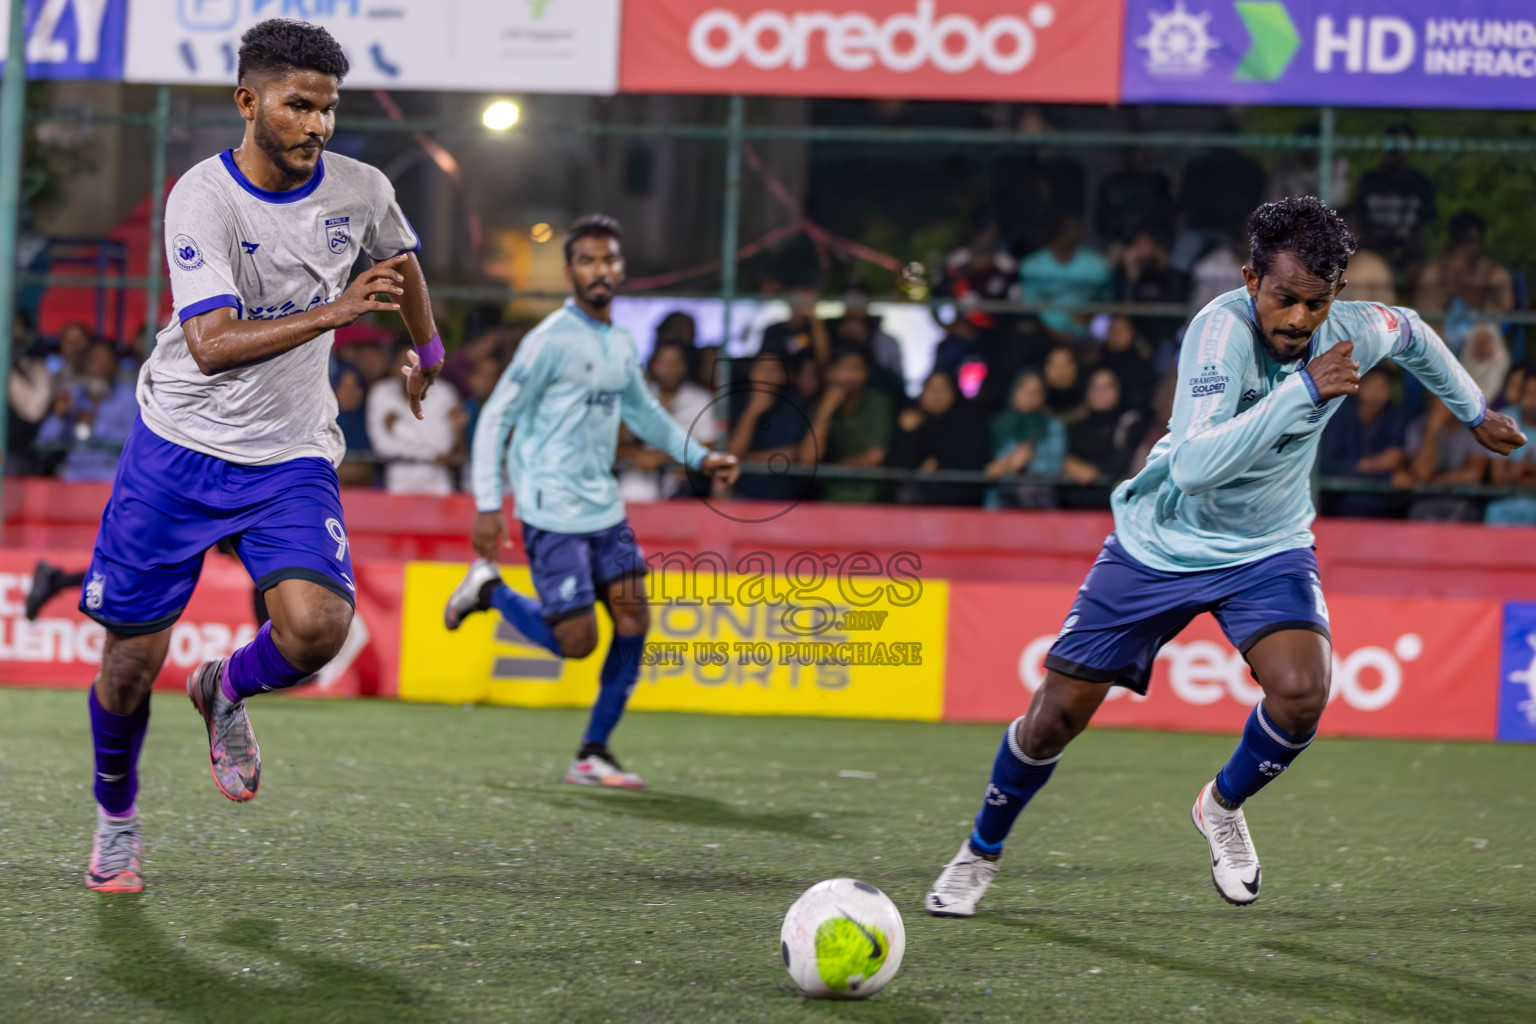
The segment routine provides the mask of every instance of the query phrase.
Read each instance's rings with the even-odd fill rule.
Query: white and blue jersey
[[[473,483],[477,507],[482,513],[501,510],[503,469],[512,482],[515,515],[531,528],[567,534],[593,534],[617,526],[626,516],[613,471],[620,419],[641,439],[697,470],[708,452],[679,427],[647,388],[634,342],[626,329],[597,321],[569,301],[527,334],[480,414],[473,444]]]
[[[344,450],[327,369],[333,337],[329,332],[272,358],[208,375],[199,370],[188,349],[182,322],[227,307],[242,319],[277,319],[333,301],[343,292],[360,250],[379,260],[416,249],[418,242],[381,171],[342,156],[324,156],[309,182],[291,191],[269,192],[247,181],[229,150],[196,166],[179,180],[168,199],[164,231],[175,313],[139,376],[139,416],[124,447],[82,592],[81,611],[113,631],[127,636],[159,632],[176,622],[195,586],[206,549],[228,538],[261,592],[290,578],[315,583],[352,602],[355,589],[335,467]]]
[[[144,421],[155,434],[184,447],[241,465],[267,465],[309,455],[339,462],[346,447],[336,422],[337,408],[327,371],[334,336],[331,331],[273,358],[208,375],[200,371],[188,350],[182,324],[193,317],[226,307],[245,320],[276,320],[333,301],[342,295],[360,251],[379,261],[419,247],[419,240],[395,200],[393,186],[378,168],[335,154],[324,154],[309,182],[294,190],[273,192],[250,183],[228,150],[189,169],[171,190],[165,212],[165,243],[175,312],[140,374],[138,395]]]
[[[1214,299],[1189,325],[1180,353],[1177,386],[1169,432],[1153,446],[1143,471],[1117,488],[1112,499],[1117,535],[1127,553],[1153,569],[1177,572],[1233,567],[1287,550],[1312,547],[1311,471],[1324,425],[1342,404],[1342,397],[1321,403],[1305,369],[1305,362],[1348,340],[1362,373],[1389,356],[1416,376],[1468,427],[1481,423],[1486,407],[1481,391],[1432,330],[1411,310],[1366,302],[1337,301],[1314,335],[1308,354],[1291,364],[1276,364],[1262,342],[1248,290],[1239,289]]]

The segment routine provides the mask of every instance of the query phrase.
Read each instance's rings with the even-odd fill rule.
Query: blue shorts
[[[268,466],[240,466],[163,440],[137,419],[125,443],[82,592],[81,611],[113,632],[126,635],[153,634],[175,623],[195,588],[207,549],[228,537],[261,592],[288,578],[314,581],[353,603],[354,583],[335,467],[322,458],[303,458]]]
[[[522,529],[532,577],[547,622],[553,623],[582,614],[596,602],[599,591],[628,576],[645,575],[647,570],[632,529],[625,520],[612,527],[592,533],[570,534],[544,530],[524,523]]]
[[[1062,630],[1045,659],[1046,668],[1082,680],[1122,685],[1145,695],[1157,652],[1202,612],[1211,612],[1232,644],[1244,655],[1265,636],[1284,630],[1305,629],[1330,637],[1328,614],[1321,588],[1315,555],[1311,549],[1294,549],[1231,568],[1181,573],[1164,572],[1150,568],[1131,557],[1111,533],[1079,591]]]

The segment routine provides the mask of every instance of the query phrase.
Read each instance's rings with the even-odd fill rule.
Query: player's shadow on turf
[[[322,1020],[332,1024],[375,1024],[381,1020],[428,1023],[442,1018],[425,1006],[425,996],[416,989],[384,973],[278,944],[277,926],[271,922],[247,918],[231,921],[219,935],[219,941],[277,962],[285,973],[296,971],[305,979],[298,984],[276,985],[248,975],[228,974],[202,963],[175,947],[149,919],[136,899],[102,901],[97,908],[98,934],[110,955],[101,972],[127,992],[167,1012],[198,1023],[232,1017],[246,1024],[283,1024]]]
[[[737,807],[713,799],[654,790],[628,791],[621,794],[572,789],[560,792],[521,791],[554,806],[586,811],[596,809],[611,813],[694,826],[740,829],[790,835],[821,841],[830,839],[834,831],[826,819],[814,819],[802,811],[771,812]],[[840,814],[839,819],[857,815]]]
[[[1399,1019],[1419,1021],[1441,1020],[1501,1022],[1527,1018],[1531,1008],[1530,995],[1374,962],[1335,980],[1312,972],[1305,976],[1260,974],[1237,964],[1228,966],[1176,957],[1157,949],[1115,942],[1054,927],[1040,916],[994,913],[979,919],[1009,927],[1026,928],[1042,939],[1126,961],[1137,966],[1148,964],[1168,970],[1205,977],[1240,990],[1264,988],[1293,999],[1299,995],[1339,1004],[1353,1011],[1362,1005],[1375,1006]],[[1254,940],[1254,949],[1261,947],[1336,968],[1351,968],[1349,961],[1268,935]],[[1382,975],[1380,980],[1367,976],[1366,972]]]

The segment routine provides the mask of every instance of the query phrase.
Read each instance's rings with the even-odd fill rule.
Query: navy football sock
[[[94,794],[98,803],[109,817],[126,817],[133,814],[138,782],[136,768],[149,717],[150,702],[147,695],[139,708],[126,716],[105,710],[97,700],[93,686],[89,689],[88,702],[95,757],[95,773]]]
[[[1278,728],[1264,711],[1262,700],[1249,715],[1240,741],[1229,762],[1220,771],[1214,780],[1217,792],[1227,805],[1235,808],[1284,771],[1315,737],[1316,730],[1304,737],[1292,737]]]
[[[307,679],[313,674],[293,666],[280,651],[272,638],[272,625],[270,621],[262,625],[253,639],[232,654],[226,663],[221,684],[225,696],[233,702],[261,693],[289,688]]]
[[[606,744],[609,736],[620,720],[629,697],[639,676],[640,662],[645,640],[644,635],[625,637],[615,633],[600,675],[600,688],[584,739],[584,744]]]
[[[1022,716],[1009,725],[999,749],[983,804],[975,819],[975,828],[970,839],[971,848],[976,852],[987,856],[998,856],[1002,851],[1003,843],[1018,816],[1035,794],[1048,780],[1061,756],[1039,759],[1029,758],[1019,746],[1016,737],[1017,728],[1024,720]]]
[[[537,601],[516,592],[502,582],[494,586],[489,596],[490,603],[502,616],[528,640],[548,650],[557,657],[562,657],[558,643],[549,624],[543,618],[542,607]]]

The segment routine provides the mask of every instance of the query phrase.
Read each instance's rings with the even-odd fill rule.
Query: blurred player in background
[[[323,27],[271,19],[253,27],[241,38],[235,103],[246,123],[242,144],[196,165],[179,180],[166,203],[165,234],[175,311],[138,379],[140,414],[125,445],[83,587],[81,610],[108,630],[100,670],[89,697],[99,811],[86,885],[101,892],[130,892],[142,889],[142,839],[136,814],[137,762],[148,722],[150,690],[166,656],[171,630],[195,586],[207,547],[228,537],[268,604],[271,621],[229,658],[199,666],[188,678],[189,697],[206,724],[213,780],[230,800],[247,801],[257,795],[261,758],[244,704],[248,696],[293,686],[324,666],[342,646],[352,617],[354,584],[335,467],[345,453],[327,370],[334,330],[374,311],[400,311],[421,355],[403,369],[416,413],[442,358],[423,275],[414,254],[419,244],[383,172],[342,156],[326,154],[348,58]],[[360,251],[380,262],[346,285]]]
[[[611,217],[592,215],[576,221],[564,239],[565,273],[575,295],[528,334],[480,414],[473,445],[473,480],[478,513],[470,539],[480,557],[446,602],[445,626],[454,631],[471,612],[494,608],[527,639],[561,658],[585,658],[596,648],[598,633],[594,603],[603,602],[615,630],[600,676],[600,688],[585,735],[563,781],[575,784],[639,788],[640,776],[624,770],[607,745],[637,679],[649,621],[643,557],[628,524],[613,470],[620,420],[641,439],[684,464],[732,483],[740,473],[735,456],[709,452],[689,438],[648,390],[632,336],[611,324],[611,302],[624,277],[621,226]],[[497,563],[502,547],[508,544],[502,513],[503,465],[512,487],[538,601],[516,592],[503,583]]]
[[[1477,386],[1431,329],[1411,310],[1337,299],[1355,240],[1338,215],[1310,196],[1261,205],[1248,221],[1252,265],[1243,268],[1246,286],[1216,298],[1191,322],[1182,346],[1170,432],[1155,445],[1142,472],[1113,492],[1114,526],[1046,659],[1047,676],[1026,713],[1007,728],[973,831],[936,881],[925,906],[935,916],[969,917],[996,874],[1005,839],[1021,810],[1048,780],[1068,743],[1083,730],[1113,684],[1145,694],[1157,651],[1201,612],[1210,611],[1249,665],[1265,696],[1252,710],[1235,753],[1196,797],[1191,817],[1208,844],[1213,882],[1222,898],[1238,906],[1254,902],[1261,886],[1260,864],[1243,815],[1242,804],[1275,778],[1311,743],[1328,698],[1331,661],[1329,622],[1313,548],[1310,476],[1323,426],[1345,396],[1357,392],[1361,373],[1389,356],[1416,375],[1490,451],[1506,455],[1527,441],[1510,417],[1488,410]]]

